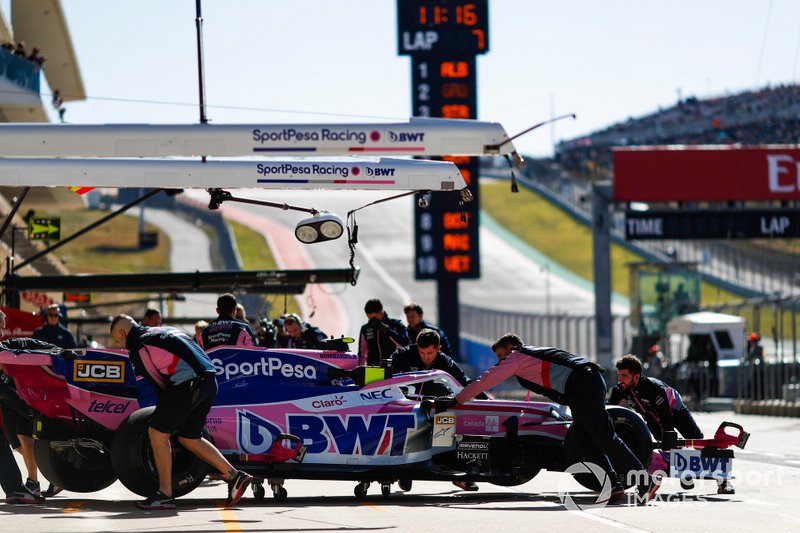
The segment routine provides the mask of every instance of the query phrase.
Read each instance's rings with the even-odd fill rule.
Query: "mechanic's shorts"
[[[158,400],[150,425],[154,429],[160,432],[191,439],[201,438],[207,415],[211,408],[217,393],[216,379],[214,374],[206,374],[205,376],[192,379],[177,385],[170,385]]]
[[[29,418],[21,415],[15,410],[4,404],[1,405],[4,424],[4,431],[6,438],[13,449],[18,449],[20,445],[19,435],[31,437],[33,429],[33,421]]]

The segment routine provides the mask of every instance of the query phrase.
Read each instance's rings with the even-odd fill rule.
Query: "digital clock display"
[[[412,55],[416,53],[445,53],[460,52],[474,54],[487,53],[489,44],[488,27],[488,0],[465,1],[461,0],[398,0],[398,50],[401,55]]]

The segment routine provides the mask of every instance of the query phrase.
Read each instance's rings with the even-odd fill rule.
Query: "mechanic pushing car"
[[[224,345],[231,346],[242,346],[246,347],[256,345],[255,336],[249,324],[234,317],[238,305],[235,296],[229,292],[218,296],[216,311],[219,316],[201,331],[199,338],[200,345],[205,350]]]
[[[704,435],[689,410],[683,402],[680,393],[660,380],[644,376],[642,363],[635,355],[629,354],[617,360],[615,364],[617,371],[618,384],[612,389],[608,404],[622,405],[639,413],[645,420],[655,440],[662,441],[664,432],[677,430],[684,439],[703,439]],[[719,480],[718,487],[718,494],[736,494],[729,480]]]
[[[125,314],[114,317],[110,328],[112,338],[127,349],[136,373],[150,383],[159,396],[148,432],[159,477],[159,489],[154,495],[135,505],[142,509],[174,509],[176,505],[172,490],[172,453],[170,436],[176,433],[182,446],[221,472],[228,484],[227,507],[237,504],[253,477],[234,468],[210,442],[202,437],[202,430],[217,393],[215,370],[208,356],[185,332],[172,328],[148,328],[140,325],[131,317]]]
[[[456,395],[455,399],[460,405],[472,399],[478,394],[500,383],[512,375],[527,389],[546,396],[559,403],[570,406],[576,438],[582,456],[600,466],[614,483],[607,503],[613,504],[627,501],[622,483],[614,467],[619,468],[625,476],[633,472],[641,482],[637,488],[639,504],[646,504],[658,489],[658,484],[646,471],[641,463],[615,432],[613,424],[605,409],[606,385],[602,375],[606,370],[583,358],[556,348],[525,345],[517,335],[508,332],[491,346],[499,361]]]

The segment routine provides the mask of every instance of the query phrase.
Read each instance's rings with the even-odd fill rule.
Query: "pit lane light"
[[[337,239],[344,233],[344,224],[338,215],[325,211],[321,211],[308,218],[299,221],[295,230],[295,235],[297,239],[305,244],[309,244]]]
[[[191,188],[249,188],[306,190],[314,189],[337,190],[400,190],[453,191],[464,190],[467,185],[457,167],[452,162],[385,158],[348,160],[299,160],[225,161],[122,159],[50,159],[0,158],[0,186],[73,186],[76,182],[84,186],[129,188],[133,187],[186,189]]]
[[[155,125],[145,124],[131,125],[0,124],[0,157],[185,157],[202,156],[225,157],[258,156],[406,155],[421,156],[458,156],[509,155],[518,160],[515,149],[503,127],[498,123],[456,119],[412,118],[406,123],[327,124]]]

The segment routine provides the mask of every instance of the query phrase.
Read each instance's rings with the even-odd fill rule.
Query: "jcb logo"
[[[75,362],[73,380],[78,381],[104,382],[117,383],[124,383],[124,363],[120,362],[100,361],[84,360]]]
[[[456,420],[455,417],[451,416],[447,416],[437,415],[435,421],[435,423],[440,424],[450,425],[455,424]]]

